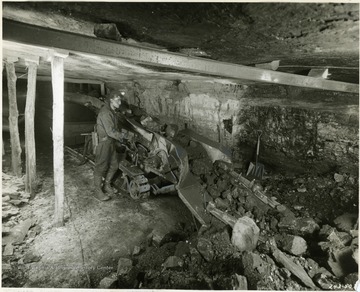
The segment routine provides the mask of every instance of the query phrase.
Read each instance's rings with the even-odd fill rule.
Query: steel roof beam
[[[57,48],[75,52],[81,52],[90,54],[108,56],[128,60],[132,62],[160,67],[164,67],[184,71],[205,74],[207,75],[269,83],[337,91],[359,93],[359,86],[356,84],[334,81],[268,70],[229,63],[222,62],[196,57],[192,57],[170,52],[136,46],[108,40],[100,39],[83,35],[22,23],[7,19],[3,19],[3,39],[15,42],[20,43],[49,48]]]

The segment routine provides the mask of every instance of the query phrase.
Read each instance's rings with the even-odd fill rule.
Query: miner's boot
[[[113,172],[109,172],[106,177],[104,185],[104,191],[109,195],[115,195],[117,192],[117,190],[111,186],[111,182],[112,178],[113,177],[115,173]],[[115,171],[116,173],[116,170]]]
[[[102,182],[102,176],[94,175],[94,197],[99,200],[102,201],[106,201],[110,199],[110,197],[103,193],[101,186]]]
[[[109,195],[115,195],[117,193],[115,189],[112,187],[110,182],[109,181],[105,181],[104,188],[105,193],[107,193]]]

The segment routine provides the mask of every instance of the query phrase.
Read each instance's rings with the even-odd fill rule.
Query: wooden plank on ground
[[[317,288],[302,266],[299,265],[295,263],[282,252],[279,249],[275,248],[273,252],[273,256],[277,262],[281,264],[293,274],[303,282],[306,286],[315,290],[319,290]]]
[[[177,188],[179,197],[192,213],[195,217],[202,225],[206,225],[210,223],[211,218],[210,214],[207,213],[206,208],[207,203],[212,199],[209,196],[202,188],[201,184],[194,178],[192,174],[188,173],[184,180],[180,184]]]

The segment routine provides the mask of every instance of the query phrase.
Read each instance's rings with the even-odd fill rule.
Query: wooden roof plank
[[[3,39],[18,43],[29,44],[45,48],[56,48],[76,52],[82,52],[97,55],[109,56],[132,61],[137,63],[169,68],[188,72],[199,73],[214,76],[255,81],[257,82],[278,84],[311,88],[336,91],[359,93],[359,86],[356,84],[334,81],[268,70],[206,59],[188,56],[170,52],[136,46],[108,40],[100,39],[83,35],[41,27],[5,19],[3,21]]]

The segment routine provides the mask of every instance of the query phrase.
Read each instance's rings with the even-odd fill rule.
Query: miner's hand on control
[[[137,133],[131,132],[129,132],[128,135],[128,140],[135,141],[136,140],[138,136]]]
[[[132,141],[135,140],[136,136],[136,134],[132,132],[128,131],[124,129],[122,129],[121,132],[120,142],[125,143],[128,141]]]

